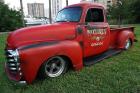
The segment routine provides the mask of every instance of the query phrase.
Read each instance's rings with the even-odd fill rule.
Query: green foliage
[[[17,11],[9,8],[8,5],[5,4],[0,2],[0,32],[12,31],[23,26],[22,19],[21,11]]]
[[[132,18],[134,15],[134,19],[136,23],[140,23],[140,0],[133,0],[131,7],[132,11],[131,9],[132,13],[131,11],[132,15],[131,14]]]
[[[140,20],[137,19],[140,19],[140,10],[139,12],[140,8],[140,0],[118,0],[118,2],[112,6],[110,6],[108,10],[108,14],[110,15],[110,20],[115,20],[117,24],[118,23],[122,23],[120,24],[127,23],[140,23]]]

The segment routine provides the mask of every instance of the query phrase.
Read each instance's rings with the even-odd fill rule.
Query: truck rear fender
[[[117,44],[117,48],[119,48],[123,49],[125,44],[126,40],[129,39],[131,40],[131,44],[133,44],[134,40],[134,35],[133,31],[127,30],[123,30],[125,31],[121,31],[118,36]]]
[[[82,58],[82,51],[81,47],[79,43],[75,41],[61,41],[54,44],[48,45],[43,44],[42,46],[37,45],[37,46],[30,47],[24,48],[22,48],[20,52],[21,66],[22,72],[23,70],[24,77],[27,82],[27,83],[31,83],[36,77],[38,71],[42,64],[50,58],[57,55],[57,56],[59,55],[60,56],[64,56],[70,59],[72,65],[75,70],[79,70],[82,69],[83,65]]]

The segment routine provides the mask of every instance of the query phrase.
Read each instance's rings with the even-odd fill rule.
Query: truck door
[[[85,23],[86,23],[85,27],[84,40],[84,57],[98,54],[103,52],[108,49],[110,40],[110,32],[108,23],[105,21],[104,10],[105,9],[99,8],[92,8],[88,9],[85,19]]]

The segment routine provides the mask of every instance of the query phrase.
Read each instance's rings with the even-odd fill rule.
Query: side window
[[[85,22],[104,22],[104,18],[103,11],[104,10],[96,8],[92,8],[88,10],[86,17]]]

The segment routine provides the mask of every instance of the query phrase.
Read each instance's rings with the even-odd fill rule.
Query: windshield
[[[80,19],[82,11],[82,8],[80,7],[69,7],[71,8],[66,8],[60,11],[57,16],[56,18],[56,22],[78,22]]]

